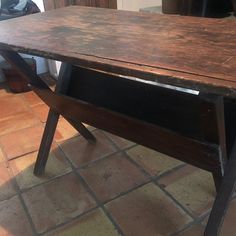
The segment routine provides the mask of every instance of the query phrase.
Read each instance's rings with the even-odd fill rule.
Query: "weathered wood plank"
[[[143,13],[137,13],[107,9],[88,8],[75,6],[48,12],[6,21],[0,23],[0,46],[13,48],[15,50],[65,61],[74,64],[90,66],[118,73],[122,72],[126,74],[134,75],[175,85],[198,88],[198,89],[210,87],[220,93],[231,94],[236,92],[236,32],[235,21],[220,19],[203,19],[191,17],[171,16]]]

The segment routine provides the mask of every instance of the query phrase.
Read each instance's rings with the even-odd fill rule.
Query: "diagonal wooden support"
[[[53,140],[57,125],[60,115],[60,113],[59,113],[51,108],[50,108],[45,128],[40,146],[34,170],[34,174],[38,176],[42,175],[45,169],[50,150]],[[71,76],[72,66],[69,64],[62,63],[57,83],[55,90],[55,93],[61,93],[63,94],[67,92],[67,91]],[[68,122],[73,126],[91,143],[95,141],[95,139],[93,135],[86,129],[82,123],[75,121],[70,118],[67,118]]]
[[[60,114],[60,112],[54,108],[53,108],[47,103],[47,99],[50,99],[50,94],[52,97],[53,93],[46,83],[43,82],[31,69],[18,53],[12,51],[2,50],[1,49],[0,53],[9,63],[13,65],[16,69],[27,81],[32,88],[32,89],[50,108],[42,140],[40,147],[38,156],[35,167],[34,173],[37,175],[41,175],[44,171],[47,160],[50,150],[54,135],[57,125]],[[56,87],[55,93],[60,94],[66,94],[67,90],[70,79],[72,67],[71,65],[63,63],[61,67],[60,73]],[[70,117],[63,113],[64,118],[85,138],[91,143],[94,143],[96,140],[89,130],[80,122]]]

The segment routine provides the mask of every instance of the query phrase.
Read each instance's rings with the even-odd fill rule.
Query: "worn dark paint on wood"
[[[209,89],[218,93],[231,94],[236,94],[236,38],[235,21],[220,19],[203,19],[191,17],[172,16],[144,13],[137,13],[107,9],[78,7],[74,6],[31,16],[0,22],[0,46],[11,48],[15,50],[69,62],[73,64],[83,65],[123,74],[136,76],[151,80],[155,80],[170,84],[200,89]]]
[[[218,193],[206,231],[205,236],[218,235],[231,196],[235,187],[236,178],[235,171],[236,162],[235,155],[236,151],[235,134],[226,122],[235,122],[230,115],[234,108],[235,100],[216,95],[208,97],[209,93],[215,92],[221,94],[235,96],[236,87],[235,48],[235,22],[228,20],[216,20],[162,16],[125,12],[121,12],[83,8],[68,8],[63,10],[53,11],[30,18],[32,22],[27,25],[26,17],[23,22],[10,20],[5,24],[0,24],[0,32],[2,36],[0,40],[1,53],[24,77],[31,84],[33,89],[44,101],[53,110],[69,119],[83,121],[100,128],[172,156],[209,171],[213,173],[218,189]],[[131,114],[119,109],[119,103],[110,104],[100,100],[90,94],[76,94],[77,90],[69,87],[68,96],[54,93],[47,87],[29,67],[19,55],[11,50],[21,51],[56,59],[87,67],[117,74],[131,75],[148,80],[164,82],[194,89],[198,88],[207,94],[206,99],[202,100],[203,96],[197,96],[203,109],[199,113],[205,116],[201,124],[207,126],[212,116],[214,119],[209,129],[200,138],[188,136],[184,129],[178,131],[139,116],[136,110]],[[33,27],[18,29],[19,23],[25,26],[31,26],[40,20],[40,24]],[[85,89],[89,89],[88,73],[83,80]],[[186,95],[181,102],[187,105],[191,96]],[[115,84],[106,82],[108,89],[112,89]],[[72,85],[80,80],[72,77]],[[118,75],[110,78],[123,81]],[[226,154],[231,154],[229,160],[226,158],[222,159]],[[164,96],[171,97],[172,92],[168,93],[165,92]],[[10,33],[16,32],[17,41]],[[95,78],[99,78],[101,72],[96,72]],[[164,110],[159,109],[160,119]],[[210,110],[210,115],[204,112]],[[171,121],[164,125],[171,125]],[[226,170],[223,162],[226,161]],[[88,15],[93,14],[93,19]],[[163,104],[169,104],[163,100]],[[215,126],[217,132],[213,131]]]

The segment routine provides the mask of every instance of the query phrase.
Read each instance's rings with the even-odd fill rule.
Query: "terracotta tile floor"
[[[88,127],[98,139],[96,144],[88,144],[68,122],[61,117],[58,126],[45,174],[39,178],[33,175],[33,169],[45,123],[48,109],[34,93],[13,94],[9,92],[4,84],[0,84],[0,210],[0,236],[25,236],[29,235],[66,236],[160,236],[202,236],[215,195],[215,191],[212,178],[209,173],[185,164],[172,158],[115,136],[92,127]],[[236,200],[233,200],[225,221],[221,236],[236,236],[235,220],[236,216]]]

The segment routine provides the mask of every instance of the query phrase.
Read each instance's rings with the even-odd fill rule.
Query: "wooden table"
[[[35,92],[50,108],[49,114],[34,172],[38,175],[43,173],[59,116],[64,116],[89,142],[95,142],[93,135],[83,126],[83,122],[139,143],[206,170],[212,172],[217,190],[217,196],[205,232],[205,236],[214,236],[218,234],[234,188],[236,179],[236,123],[236,22],[232,20],[216,19],[204,19],[200,18],[162,15],[80,7],[69,7],[53,11],[0,22],[0,52],[24,77]],[[55,93],[50,89],[29,67],[19,55],[21,52],[63,61]],[[199,93],[189,93],[161,86],[160,83],[199,91]]]

